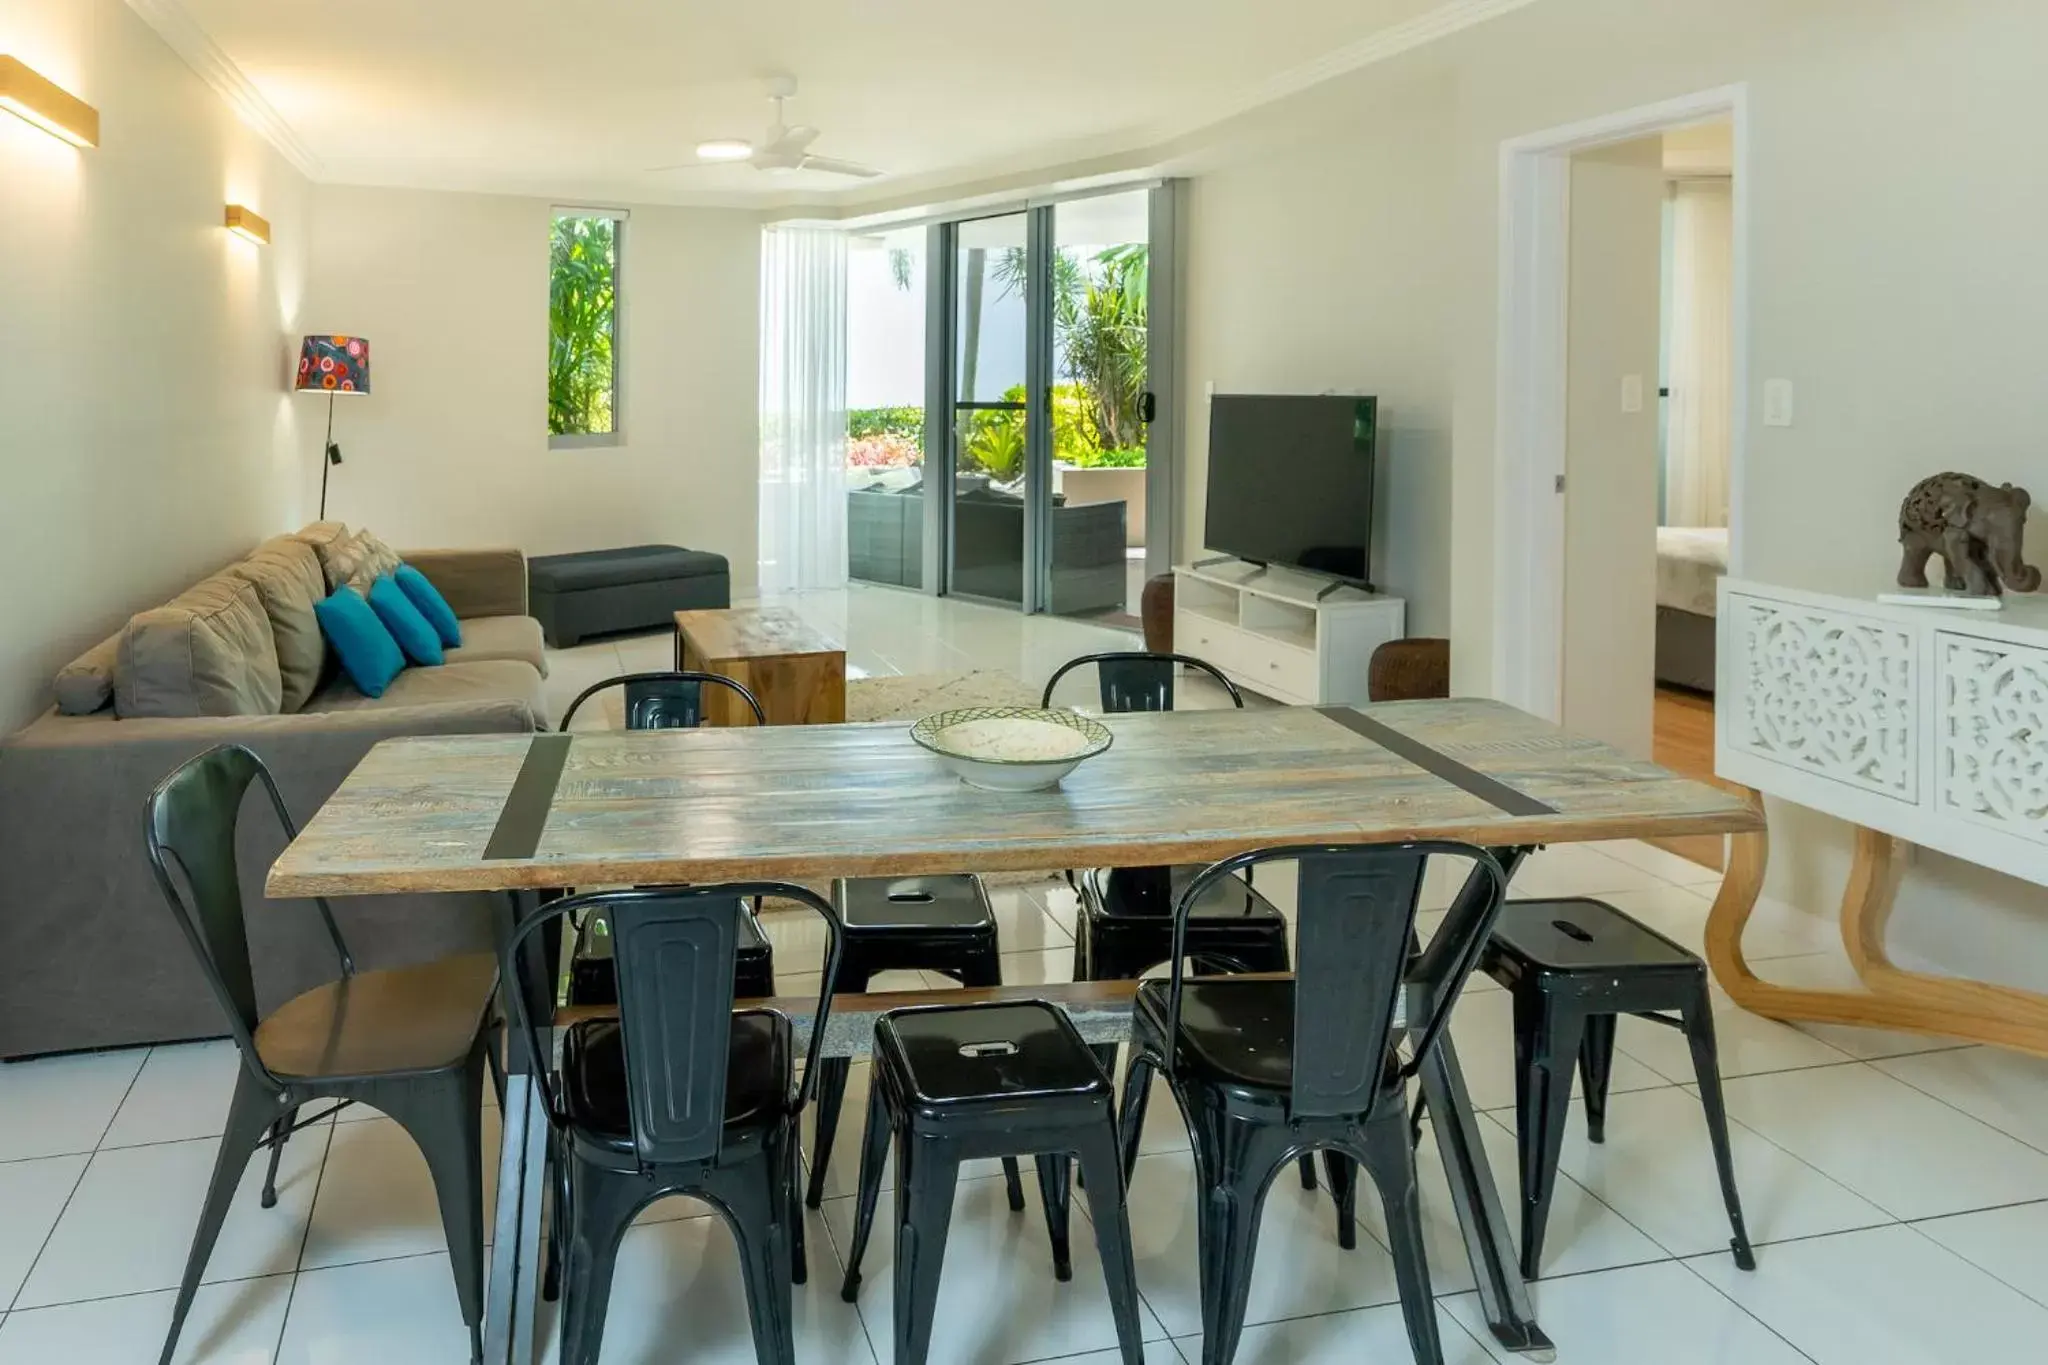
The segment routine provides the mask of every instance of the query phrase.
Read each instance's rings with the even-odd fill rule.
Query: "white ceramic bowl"
[[[1108,728],[1096,720],[1072,711],[1014,707],[975,707],[938,713],[919,720],[911,729],[912,738],[935,755],[966,784],[983,790],[1017,792],[1051,789],[1083,761],[1108,749],[1114,739]]]

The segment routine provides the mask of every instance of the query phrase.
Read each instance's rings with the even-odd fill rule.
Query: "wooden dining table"
[[[1673,835],[1754,833],[1762,815],[1744,796],[1683,778],[1490,700],[1452,700],[1349,707],[1177,712],[1105,716],[1115,742],[1048,792],[999,794],[966,787],[912,741],[903,723],[400,739],[378,743],[273,865],[266,889],[273,898],[445,891],[507,891],[508,924],[524,892],[608,884],[681,884],[1199,863],[1274,845],[1460,840],[1498,849],[1509,863],[1542,844]],[[1453,1043],[1445,1033],[1421,1080],[1486,1317],[1503,1346],[1545,1360],[1553,1351],[1530,1310]],[[487,1361],[529,1365],[537,1288],[546,1125],[530,1079],[533,1058],[510,1059],[486,1328]],[[1093,1037],[1116,1037],[1123,986],[1090,983],[1027,990],[1089,1014]],[[865,1049],[867,1022],[890,997],[843,998],[826,1046],[841,1055]],[[800,1029],[810,1025],[808,1003],[786,1002]]]

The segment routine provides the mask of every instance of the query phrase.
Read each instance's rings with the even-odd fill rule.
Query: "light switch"
[[[1766,380],[1764,387],[1764,401],[1763,422],[1766,427],[1788,428],[1794,426],[1795,412],[1795,390],[1792,380],[1779,378]]]
[[[1642,375],[1630,374],[1622,378],[1622,412],[1627,413],[1641,413],[1644,407],[1644,383]]]

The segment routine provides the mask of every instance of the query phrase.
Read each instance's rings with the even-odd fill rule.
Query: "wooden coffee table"
[[[719,674],[745,685],[758,699],[771,725],[844,723],[846,715],[846,672],[844,644],[804,623],[794,612],[779,607],[681,611],[674,614],[678,669]],[[704,697],[705,716],[712,725],[746,725],[754,722],[740,697],[722,688],[707,688]]]

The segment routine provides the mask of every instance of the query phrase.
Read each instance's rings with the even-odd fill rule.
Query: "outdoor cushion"
[[[224,572],[201,582],[164,606],[135,615],[123,629],[116,660],[116,711],[121,717],[182,717],[278,714],[283,688],[272,630],[254,584]]]
[[[338,658],[343,672],[359,691],[370,698],[380,698],[405,668],[406,658],[385,624],[358,590],[345,585],[319,604],[315,610],[325,635]]]
[[[529,580],[532,590],[557,593],[683,578],[718,575],[729,571],[725,556],[672,546],[648,545],[539,557],[529,560]]]
[[[440,667],[445,661],[444,650],[434,628],[392,576],[386,575],[375,580],[367,596],[370,605],[411,664]]]
[[[442,645],[448,648],[458,647],[463,643],[460,622],[451,606],[427,576],[411,565],[402,563],[392,574],[401,589],[434,629]]]
[[[462,623],[462,645],[445,651],[446,662],[450,664],[495,660],[516,660],[530,665],[545,677],[547,673],[547,657],[540,624],[534,618],[525,616],[472,617]]]
[[[117,631],[67,665],[55,676],[54,689],[58,711],[67,715],[87,715],[101,710],[111,702],[114,694],[119,642],[122,632]]]
[[[270,622],[277,655],[282,688],[280,710],[295,714],[318,687],[326,662],[326,646],[314,609],[326,595],[323,573],[314,546],[292,536],[280,536],[262,544],[244,560],[225,571],[253,583]]]

